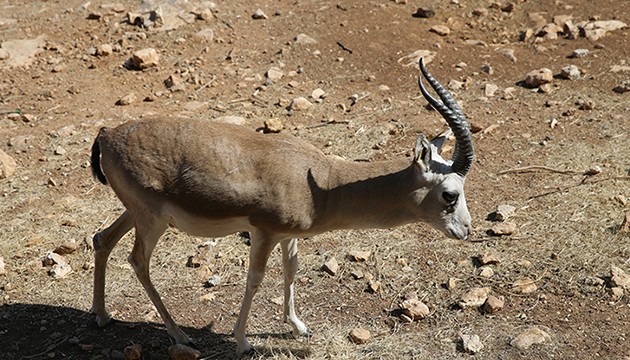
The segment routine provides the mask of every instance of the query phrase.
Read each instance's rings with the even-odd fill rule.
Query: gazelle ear
[[[414,163],[428,169],[430,166],[432,155],[431,145],[423,134],[420,134],[417,139],[414,150]]]

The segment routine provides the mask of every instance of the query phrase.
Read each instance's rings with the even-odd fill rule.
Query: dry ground
[[[519,41],[519,34],[532,25],[528,13],[539,12],[549,23],[554,15],[572,15],[575,21],[619,19],[629,24],[630,2],[615,0],[514,1],[514,10],[506,13],[489,1],[410,1],[407,5],[388,0],[217,1],[213,17],[196,21],[189,10],[210,7],[209,1],[121,1],[122,13],[100,7],[108,1],[0,1],[0,42],[45,36],[45,45],[28,66],[9,68],[0,63],[0,148],[17,160],[17,172],[0,182],[0,251],[8,272],[0,277],[0,359],[105,359],[133,342],[144,345],[144,359],[165,359],[171,341],[126,260],[133,238],[127,235],[114,252],[108,266],[107,303],[119,323],[98,330],[90,313],[92,270],[81,269],[94,255],[83,241],[113,221],[123,209],[109,188],[96,184],[89,171],[89,148],[98,128],[150,115],[211,119],[227,115],[243,116],[246,127],[259,128],[267,118],[280,118],[286,132],[308,140],[325,151],[358,161],[407,156],[419,132],[433,136],[445,128],[437,113],[427,110],[416,85],[417,67],[399,64],[399,59],[421,48],[437,53],[429,68],[443,82],[466,80],[466,87],[455,92],[470,120],[485,130],[475,134],[477,159],[467,181],[467,197],[476,228],[471,242],[452,241],[421,223],[389,230],[333,232],[302,241],[297,302],[300,314],[316,335],[308,341],[294,341],[280,320],[281,272],[278,253],[273,255],[265,282],[255,302],[247,333],[262,358],[362,358],[389,359],[470,358],[460,350],[459,334],[478,334],[485,348],[475,357],[505,359],[533,358],[618,359],[630,356],[630,295],[615,300],[610,294],[610,265],[630,271],[630,238],[618,232],[624,213],[630,209],[616,198],[628,196],[630,105],[628,95],[611,90],[630,76],[627,71],[612,72],[610,67],[630,62],[629,29],[617,30],[594,42],[584,38]],[[205,358],[232,358],[236,344],[230,334],[244,290],[248,248],[237,235],[217,240],[215,259],[205,271],[186,267],[187,259],[204,240],[170,230],[160,242],[152,261],[152,278],[177,321],[199,346]],[[505,297],[505,309],[492,316],[454,306],[464,292],[476,286],[491,286],[494,294]],[[556,74],[567,64],[577,65],[585,74],[577,80],[554,79],[548,94],[519,85],[530,70],[547,67]],[[45,254],[69,239],[83,244],[67,259],[75,271],[55,280],[40,263]],[[153,10],[158,6],[181,22],[169,30],[133,26],[125,21],[127,11]],[[490,237],[488,217],[500,203],[515,205],[518,233],[508,237]],[[431,308],[431,316],[408,324],[394,314],[401,295],[414,290]],[[159,66],[141,72],[122,67],[135,50],[153,46],[161,53]],[[551,335],[548,342],[520,352],[508,344],[517,334],[534,325]],[[289,113],[284,107],[291,98],[308,95],[318,87],[327,92],[326,98],[306,111]],[[480,277],[476,256],[489,251],[499,256],[492,278]],[[378,293],[366,292],[366,283],[349,276],[355,267],[371,273],[383,284]],[[370,330],[374,338],[366,345],[355,345],[346,340],[349,329],[359,326]],[[510,284],[524,277],[536,280],[536,292],[517,295]],[[321,264],[331,255],[340,260],[341,271],[334,277],[320,271]],[[367,263],[350,263],[345,254],[356,249],[373,251]],[[163,81],[177,73],[185,80],[185,90],[171,93]],[[287,76],[265,87],[265,73],[272,66],[281,67]],[[535,165],[577,172],[568,174],[546,171],[500,172]],[[123,44],[110,56],[94,56],[91,49],[103,44]],[[433,7],[437,16],[427,19],[411,17],[419,5]],[[204,289],[203,282],[211,272],[223,277],[219,288]],[[128,106],[115,106],[117,100],[133,91],[139,99]],[[452,32],[444,37],[428,31],[435,24],[447,24]],[[293,40],[300,32],[313,37],[317,44],[299,45]],[[483,97],[483,87],[491,82],[500,88],[495,97]],[[207,27],[215,32],[211,42],[194,34]],[[578,47],[591,50],[585,58],[567,58]],[[260,7],[270,18],[256,21],[250,16]],[[588,178],[580,173],[599,165],[603,172]],[[27,121],[6,114],[17,109],[32,117]],[[450,277],[461,279],[453,291],[443,287]],[[579,100],[594,102],[593,110],[579,110]],[[515,63],[502,54],[502,49],[514,49]],[[604,279],[603,285],[589,286],[591,277]],[[479,70],[486,63],[494,69],[492,75]],[[472,15],[476,8],[488,9],[488,15]],[[410,266],[404,270],[398,258],[405,258]],[[485,45],[472,45],[465,40],[482,40]],[[88,14],[99,12],[101,19],[89,19]],[[512,86],[513,98],[502,96]],[[353,93],[360,99],[352,106]]]

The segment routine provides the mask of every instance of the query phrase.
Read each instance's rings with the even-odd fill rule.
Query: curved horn
[[[427,71],[421,57],[419,64],[422,74],[440,98],[441,101],[436,99],[429,94],[423,83],[421,75],[418,78],[418,84],[423,95],[427,100],[443,117],[453,131],[456,139],[456,147],[452,158],[453,162],[452,168],[454,172],[464,177],[469,171],[474,159],[474,149],[472,141],[472,135],[469,129],[468,123],[462,110],[450,92],[442,85]]]

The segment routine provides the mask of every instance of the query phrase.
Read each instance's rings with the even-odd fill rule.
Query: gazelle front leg
[[[293,331],[292,333],[294,337],[303,336],[309,336],[310,332],[304,323],[296,315],[294,302],[295,298],[294,293],[294,281],[298,266],[298,258],[297,239],[289,239],[281,242],[282,255],[283,259],[284,287],[284,321],[293,327]]]
[[[254,296],[258,290],[265,274],[266,265],[271,252],[278,242],[260,231],[257,230],[250,233],[251,237],[250,262],[248,271],[246,289],[237,321],[234,328],[234,334],[237,344],[237,353],[242,354],[251,351],[251,347],[246,338],[246,324]]]

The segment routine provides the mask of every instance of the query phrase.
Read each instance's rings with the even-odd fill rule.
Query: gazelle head
[[[414,152],[414,164],[420,169],[419,173],[423,182],[430,184],[427,190],[416,193],[417,208],[427,223],[450,237],[460,239],[466,239],[471,231],[471,217],[468,210],[464,193],[465,177],[471,167],[474,157],[474,151],[471,134],[468,123],[461,109],[454,98],[426,69],[421,58],[420,67],[422,74],[441,100],[436,99],[429,94],[423,83],[421,75],[418,79],[418,84],[423,95],[434,108],[442,115],[449,125],[450,129],[430,142],[421,134],[418,138]],[[451,160],[444,160],[440,154],[442,145],[451,134],[455,135],[456,143]]]

